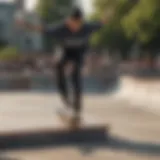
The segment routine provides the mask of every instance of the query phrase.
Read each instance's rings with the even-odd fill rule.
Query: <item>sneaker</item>
[[[64,108],[59,108],[58,113],[58,114],[63,122],[66,123],[68,124],[66,125],[68,125],[72,128],[77,128],[79,126],[80,122],[80,116],[75,114],[75,113],[72,109],[68,108],[66,108],[62,107]]]
[[[80,127],[81,121],[81,119],[79,115],[74,115],[71,120],[70,122],[70,126],[72,129],[76,129]]]

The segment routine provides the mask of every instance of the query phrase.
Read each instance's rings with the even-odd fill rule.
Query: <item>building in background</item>
[[[13,46],[15,46],[22,52],[31,53],[35,52],[39,52],[43,51],[42,37],[41,33],[26,31],[28,30],[18,28],[15,24],[15,16],[19,11],[19,13],[24,15],[24,19],[29,21],[34,24],[38,24],[41,22],[40,21],[37,14],[32,11],[26,11],[24,5],[24,0],[16,0],[12,3],[2,2],[0,4],[0,42],[6,44]]]
[[[17,34],[13,37],[16,37],[14,41],[15,41],[15,43],[21,52],[29,54],[30,53],[41,52],[43,51],[42,34],[42,33],[35,32],[33,31],[29,31],[25,29],[21,29],[16,27],[13,29],[15,29],[14,33]],[[33,11],[26,11],[25,8],[25,1],[23,0],[15,0],[13,4],[15,7],[15,11],[14,15],[16,15],[18,12],[23,15],[23,18],[33,24],[36,25],[41,23],[37,14]]]
[[[25,29],[16,26],[15,21],[16,16],[19,14],[25,20],[26,20],[35,25],[37,24],[41,24],[41,20],[37,14],[33,9],[29,11],[25,9],[25,0],[15,0],[11,3],[4,2],[0,2],[0,42],[2,42],[12,46],[16,46],[20,52],[28,54],[33,53],[42,52],[46,51],[47,52],[51,52],[53,49],[53,44],[52,39],[50,42],[46,40],[45,35],[42,35],[42,33],[35,32],[33,31],[29,31]],[[58,0],[54,1],[56,4],[56,8],[53,4],[52,16],[53,14],[53,21],[58,21],[63,19],[68,15],[71,10],[72,7],[76,5],[77,6],[81,6],[81,4],[77,2],[79,1],[70,0],[64,1],[66,0]]]
[[[14,28],[13,26],[14,22],[13,20],[13,16],[15,12],[15,7],[14,5],[10,3],[6,3],[2,2],[1,4],[0,2],[0,41],[3,43],[12,44],[13,42],[14,36],[13,38],[14,33],[12,32],[14,32]]]

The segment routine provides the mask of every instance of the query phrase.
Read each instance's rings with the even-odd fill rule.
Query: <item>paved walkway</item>
[[[51,147],[31,150],[11,151],[3,151],[0,156],[10,159],[19,160],[51,160],[55,159],[60,160],[65,160],[68,158],[72,158],[78,160],[87,160],[110,159],[115,160],[119,159],[126,160],[160,160],[160,115],[158,114],[160,103],[155,97],[158,97],[159,91],[153,91],[153,89],[160,85],[158,82],[150,84],[151,88],[150,93],[147,94],[142,88],[147,88],[144,82],[140,84],[132,83],[129,79],[125,78],[122,84],[125,84],[126,88],[112,95],[85,95],[84,102],[84,112],[100,119],[111,125],[111,135],[108,143],[75,145],[73,146]],[[0,93],[1,100],[0,105],[0,130],[8,129],[12,126],[20,127],[12,124],[21,124],[22,120],[26,122],[26,127],[47,127],[47,125],[51,125],[51,121],[53,121],[53,113],[55,108],[60,105],[58,94],[46,93],[16,93]],[[148,104],[150,96],[148,94],[152,95],[151,92],[155,95],[152,99],[153,108],[148,109]],[[134,95],[133,89],[137,85],[136,92]],[[141,94],[142,100],[138,94]],[[28,125],[31,121],[32,125]],[[138,103],[132,103],[136,101]],[[127,91],[127,85],[128,87],[128,92]]]

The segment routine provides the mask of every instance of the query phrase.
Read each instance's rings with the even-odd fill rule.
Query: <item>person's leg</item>
[[[75,61],[74,64],[72,73],[71,78],[72,78],[73,92],[73,108],[76,115],[77,116],[79,116],[81,112],[82,109],[81,102],[82,104],[81,99],[81,93],[82,95],[81,90],[81,67],[80,63]]]
[[[58,91],[59,89],[60,95],[61,97],[63,102],[64,102],[67,107],[70,106],[70,102],[69,100],[67,87],[65,73],[66,60],[61,60],[57,65],[56,75],[57,81]]]

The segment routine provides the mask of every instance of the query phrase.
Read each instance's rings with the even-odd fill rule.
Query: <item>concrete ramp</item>
[[[132,105],[141,107],[143,109],[149,109],[150,111],[154,110],[155,113],[156,111],[160,113],[160,81],[157,79],[152,80],[138,79],[130,77],[122,77],[121,79],[120,86],[119,90],[117,92],[114,96],[119,99],[125,100],[129,102]]]

